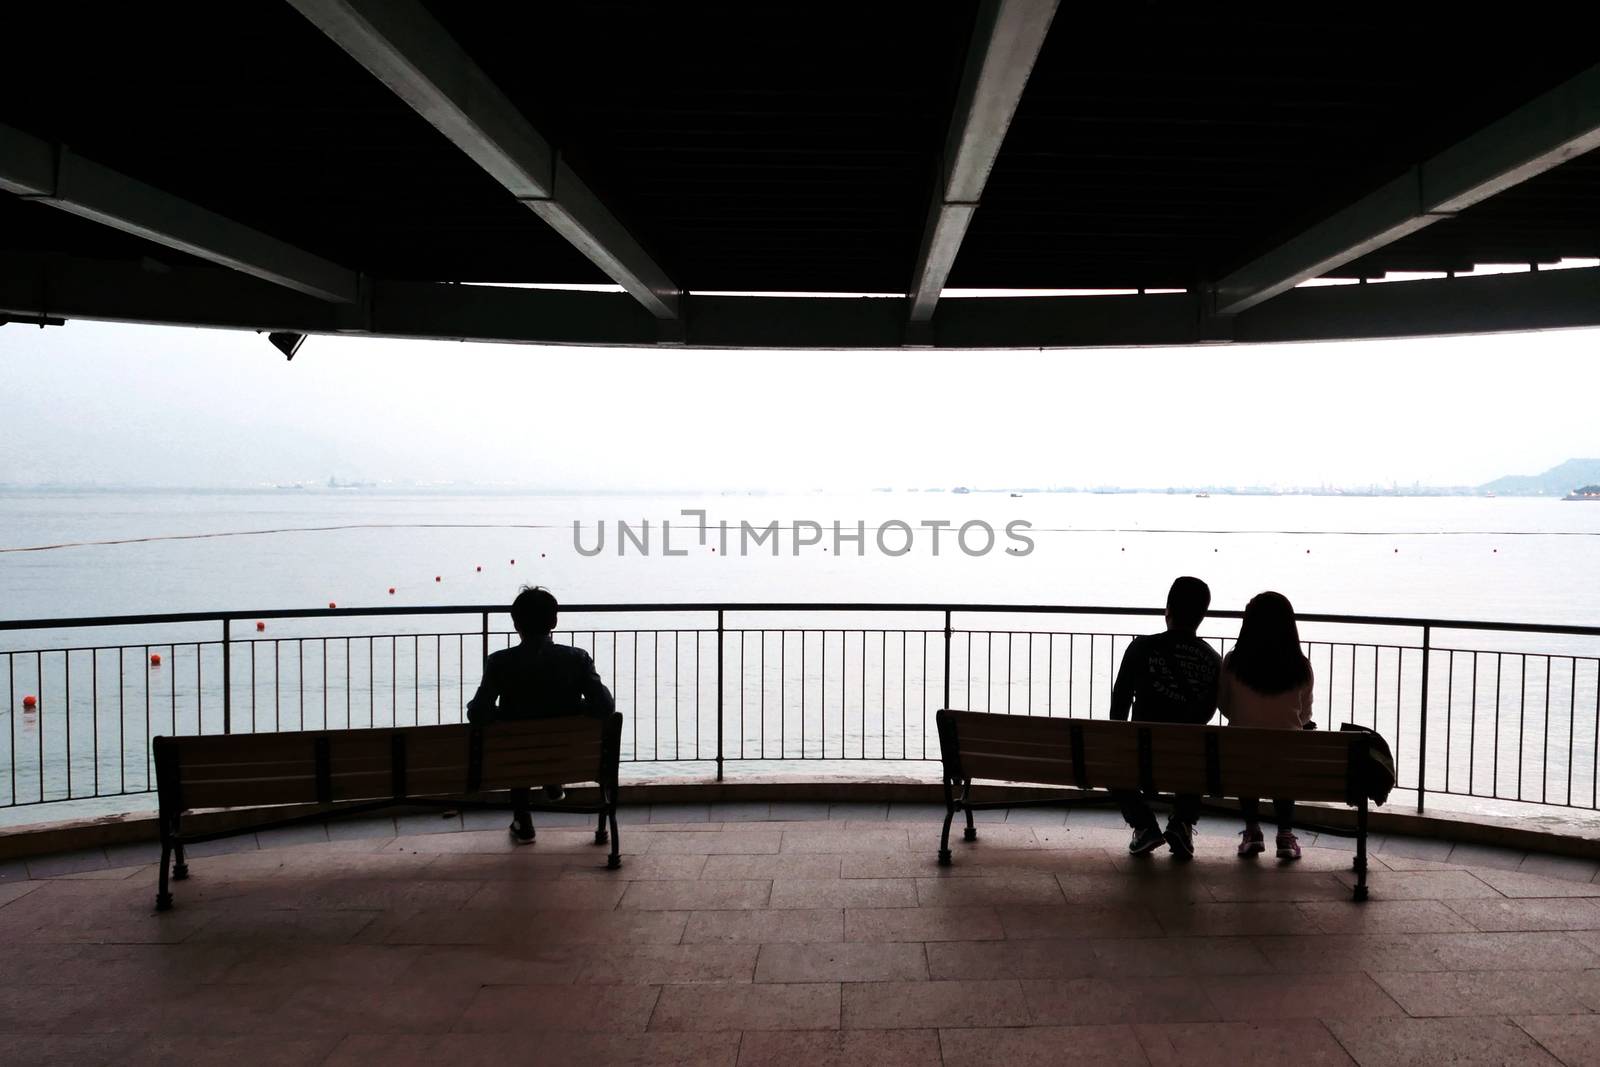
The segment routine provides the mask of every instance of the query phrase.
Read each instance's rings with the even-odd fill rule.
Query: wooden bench
[[[1366,900],[1369,755],[1370,735],[1342,732],[1277,730],[1016,716],[943,709],[937,713],[947,811],[940,841],[939,864],[950,865],[949,832],[957,811],[966,813],[965,840],[977,840],[973,811],[1017,805],[1015,801],[976,803],[970,799],[973,779],[1061,786],[1080,790],[1109,789],[1192,794],[1213,797],[1286,797],[1298,800],[1343,802],[1357,808],[1354,900]],[[1074,795],[1029,803],[1102,803],[1104,798]]]
[[[530,803],[530,810],[596,813],[595,844],[611,843],[608,868],[621,866],[616,815],[622,715],[615,712],[605,720],[580,717],[412,727],[154,738],[153,749],[158,785],[161,866],[156,907],[163,911],[173,906],[167,874],[180,881],[188,876],[185,845],[241,834],[325,819],[327,811],[264,821],[234,828],[193,834],[182,833],[181,816],[191,810],[286,805],[342,805],[334,814],[340,817],[407,803],[453,807],[504,807],[477,797],[482,792],[520,787],[537,788],[546,784],[597,783],[601,795],[597,805]]]

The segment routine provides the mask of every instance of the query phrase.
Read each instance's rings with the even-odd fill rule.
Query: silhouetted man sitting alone
[[[1114,684],[1110,718],[1126,721],[1131,713],[1135,722],[1205,724],[1215,711],[1220,665],[1219,654],[1195,634],[1210,605],[1209,587],[1200,579],[1186,576],[1175,579],[1166,598],[1166,632],[1135,638],[1126,650]],[[1193,857],[1193,827],[1198,818],[1199,795],[1177,794],[1164,834],[1144,797],[1134,790],[1112,791],[1133,833],[1128,852],[1144,856],[1165,841],[1177,858],[1187,859]]]
[[[546,588],[523,588],[511,605],[510,614],[521,643],[489,655],[479,688],[467,707],[469,722],[482,725],[497,720],[516,720],[578,715],[606,718],[615,710],[613,697],[598,675],[589,653],[576,647],[555,644],[550,637],[557,620],[557,600]],[[526,787],[510,790],[514,816],[510,831],[516,843],[531,843],[536,837],[529,810],[530,790]],[[544,786],[547,797],[558,801],[565,795],[560,783]]]

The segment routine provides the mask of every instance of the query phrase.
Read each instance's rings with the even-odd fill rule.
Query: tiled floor
[[[1008,1064],[1600,1064],[1600,888],[1593,863],[1392,838],[1373,842],[1370,903],[1351,903],[1348,842],[1308,836],[1301,864],[1236,861],[1230,824],[1208,820],[1193,864],[1127,857],[1115,814],[1101,811],[995,813],[949,869],[936,866],[937,824],[922,806],[737,804],[661,806],[622,814],[624,867],[608,872],[585,817],[543,817],[536,846],[513,848],[496,813],[375,819],[234,839],[194,851],[173,912],[154,914],[151,848],[118,847],[0,866],[0,1063],[455,1064]]]

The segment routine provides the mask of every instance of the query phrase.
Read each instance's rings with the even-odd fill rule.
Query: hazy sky
[[[1600,330],[1339,344],[1024,352],[765,352],[637,351],[309,337],[291,364],[257,334],[71,321],[63,328],[0,327],[0,484],[52,482],[184,486],[245,486],[327,478],[495,483],[554,488],[860,488],[869,486],[1478,483],[1509,473],[1535,473],[1570,457],[1600,455]]]

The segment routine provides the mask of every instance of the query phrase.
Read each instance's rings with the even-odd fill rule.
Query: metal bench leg
[[[595,845],[603,845],[607,843],[608,838],[606,826],[607,820],[607,813],[603,809],[598,815],[598,820],[594,838]]]
[[[1362,902],[1368,899],[1367,875],[1368,865],[1366,850],[1367,845],[1368,819],[1367,799],[1363,796],[1358,806],[1356,852],[1353,869],[1357,872],[1357,880],[1353,890],[1353,901]]]
[[[947,811],[943,822],[938,860],[940,866],[949,866],[952,862],[952,855],[949,846],[949,835],[956,808],[950,781],[947,777],[944,781],[944,788]]]
[[[620,868],[621,864],[620,855],[620,843],[616,815],[616,793],[612,792],[608,812],[604,817],[608,819],[610,827],[611,850],[607,862],[607,868],[614,870]]]
[[[161,857],[158,881],[158,891],[156,897],[156,911],[166,911],[172,908],[172,895],[169,889],[169,864],[171,856],[171,845],[164,821],[161,830]]]
[[[977,840],[977,832],[974,821],[974,815],[969,800],[971,780],[967,779],[964,783],[962,798],[963,802],[967,804],[965,808],[966,826],[964,833],[964,840],[969,842]]]

